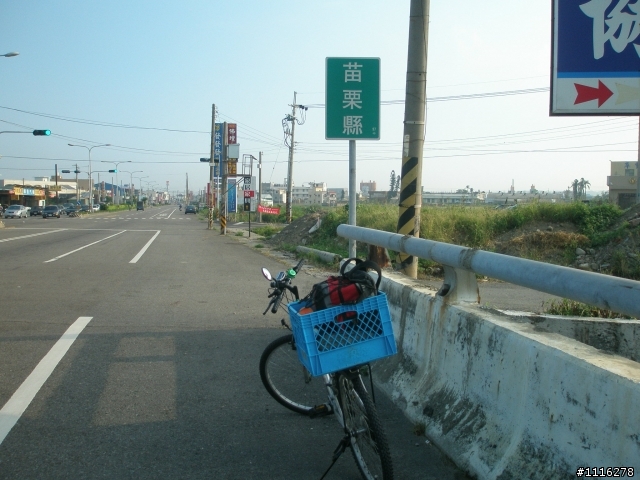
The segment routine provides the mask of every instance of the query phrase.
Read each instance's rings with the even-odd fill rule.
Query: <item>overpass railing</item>
[[[640,282],[587,271],[580,270],[439,242],[366,228],[343,224],[337,227],[337,234],[342,237],[404,253],[436,262],[442,265],[444,270],[444,282],[438,293],[451,302],[479,302],[479,290],[475,275],[478,274],[510,283],[628,315],[640,319]]]

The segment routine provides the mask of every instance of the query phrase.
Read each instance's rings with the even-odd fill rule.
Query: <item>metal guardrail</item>
[[[584,271],[465,247],[366,228],[342,224],[337,227],[337,234],[342,237],[431,260],[443,265],[445,272],[444,283],[438,294],[453,302],[479,302],[479,294],[475,273],[539,291],[585,303],[631,316],[640,319],[640,282],[597,273]]]

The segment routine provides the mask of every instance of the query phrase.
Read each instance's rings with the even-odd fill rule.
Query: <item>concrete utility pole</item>
[[[259,162],[258,167],[259,171],[258,190],[257,210],[258,212],[258,222],[262,222],[262,213],[259,208],[261,204],[261,200],[262,180],[262,157],[263,153],[261,150],[259,153]]]
[[[213,216],[214,200],[213,202],[214,194],[214,170],[215,172],[214,163],[214,153],[215,131],[215,104],[212,104],[212,120],[211,133],[210,156],[210,172],[209,195],[209,206],[208,225],[208,229],[211,230],[213,229]]]
[[[296,100],[297,92],[294,91],[294,98],[292,108],[292,114],[288,119],[291,123],[291,127],[289,151],[288,171],[287,186],[286,213],[286,223],[292,223],[292,190],[293,182],[292,178],[293,172],[293,162],[295,139],[294,141],[296,120],[295,116],[296,114]]]
[[[227,122],[224,122],[222,136],[223,134],[222,155],[220,166],[221,170],[222,184],[220,190],[220,208],[219,212],[221,235],[226,235],[227,231],[226,226],[228,205],[228,166],[227,153],[228,139]]]
[[[425,131],[426,105],[426,78],[429,12],[430,0],[411,0],[406,86],[401,185],[399,201],[399,215],[397,227],[397,233],[416,237],[420,236],[421,190],[422,162]],[[417,278],[418,257],[401,253],[399,257],[402,268],[405,274],[413,278]]]

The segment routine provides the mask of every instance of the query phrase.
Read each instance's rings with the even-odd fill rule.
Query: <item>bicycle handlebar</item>
[[[275,314],[278,311],[285,289],[291,291],[298,300],[299,296],[297,287],[293,287],[290,285],[293,277],[286,276],[283,280],[279,281],[277,280],[271,283],[275,289],[269,296],[271,299],[266,309],[263,313],[265,316],[271,306],[271,312]],[[301,259],[293,269],[296,274],[297,274],[305,260]]]

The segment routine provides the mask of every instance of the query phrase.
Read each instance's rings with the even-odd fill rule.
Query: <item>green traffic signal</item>
[[[119,171],[116,169],[111,169],[107,171],[110,173],[116,173]]]
[[[49,130],[34,130],[33,133],[34,136],[47,136],[51,135],[51,131]]]

